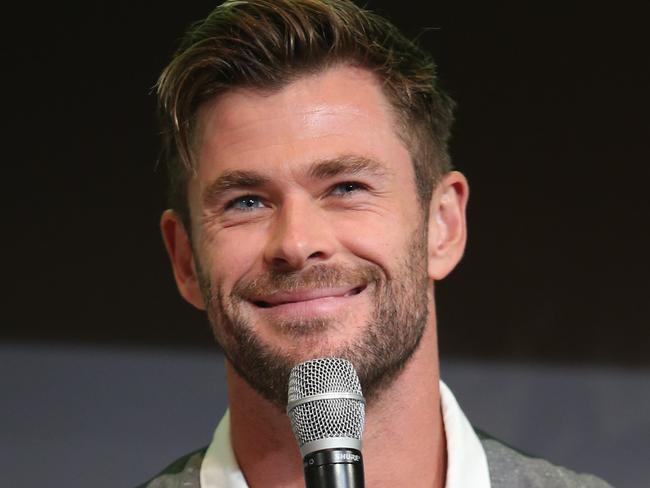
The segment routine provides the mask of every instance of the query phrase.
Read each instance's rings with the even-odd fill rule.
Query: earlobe
[[[174,211],[169,209],[162,213],[160,224],[163,239],[168,255],[170,259],[175,280],[179,291],[183,298],[196,307],[200,309],[206,309],[200,287],[199,279],[194,261],[194,254],[188,234],[179,215]]]
[[[428,273],[430,278],[434,280],[441,280],[450,273],[461,259],[464,252],[467,236],[466,209],[469,193],[469,187],[466,179],[463,174],[454,170],[444,175],[434,190],[430,204],[428,228]]]

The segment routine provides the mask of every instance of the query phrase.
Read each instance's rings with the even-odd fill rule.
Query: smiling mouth
[[[313,290],[304,292],[288,293],[280,293],[272,297],[268,297],[266,300],[258,299],[250,300],[254,305],[260,308],[272,308],[283,305],[297,303],[306,303],[321,300],[340,298],[347,298],[358,295],[365,290],[366,285],[362,285],[354,288],[343,290]]]

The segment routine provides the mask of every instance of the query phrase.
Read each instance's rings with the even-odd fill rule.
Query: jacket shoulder
[[[200,469],[207,447],[192,452],[178,459],[172,463],[152,479],[141,485],[137,488],[200,488]]]
[[[490,476],[491,488],[612,488],[608,483],[590,474],[579,474],[565,468],[554,465],[543,459],[528,455],[516,450],[481,432],[477,432],[486,454]]]

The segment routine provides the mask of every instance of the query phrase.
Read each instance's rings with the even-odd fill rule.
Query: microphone
[[[321,358],[307,361],[297,365],[292,369],[289,380],[287,412],[290,418],[294,434],[298,442],[303,460],[306,488],[364,488],[363,462],[361,451],[361,439],[363,431],[365,414],[365,401],[362,395],[359,379],[353,366],[349,361],[339,358]]]

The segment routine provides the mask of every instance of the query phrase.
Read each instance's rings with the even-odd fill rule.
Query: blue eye
[[[266,206],[259,197],[252,195],[248,195],[240,197],[234,199],[227,204],[226,209],[232,209],[240,211],[251,211],[258,208],[263,208]]]
[[[344,182],[338,184],[334,186],[330,192],[331,195],[340,196],[345,196],[355,192],[364,188],[362,184],[354,182]]]

